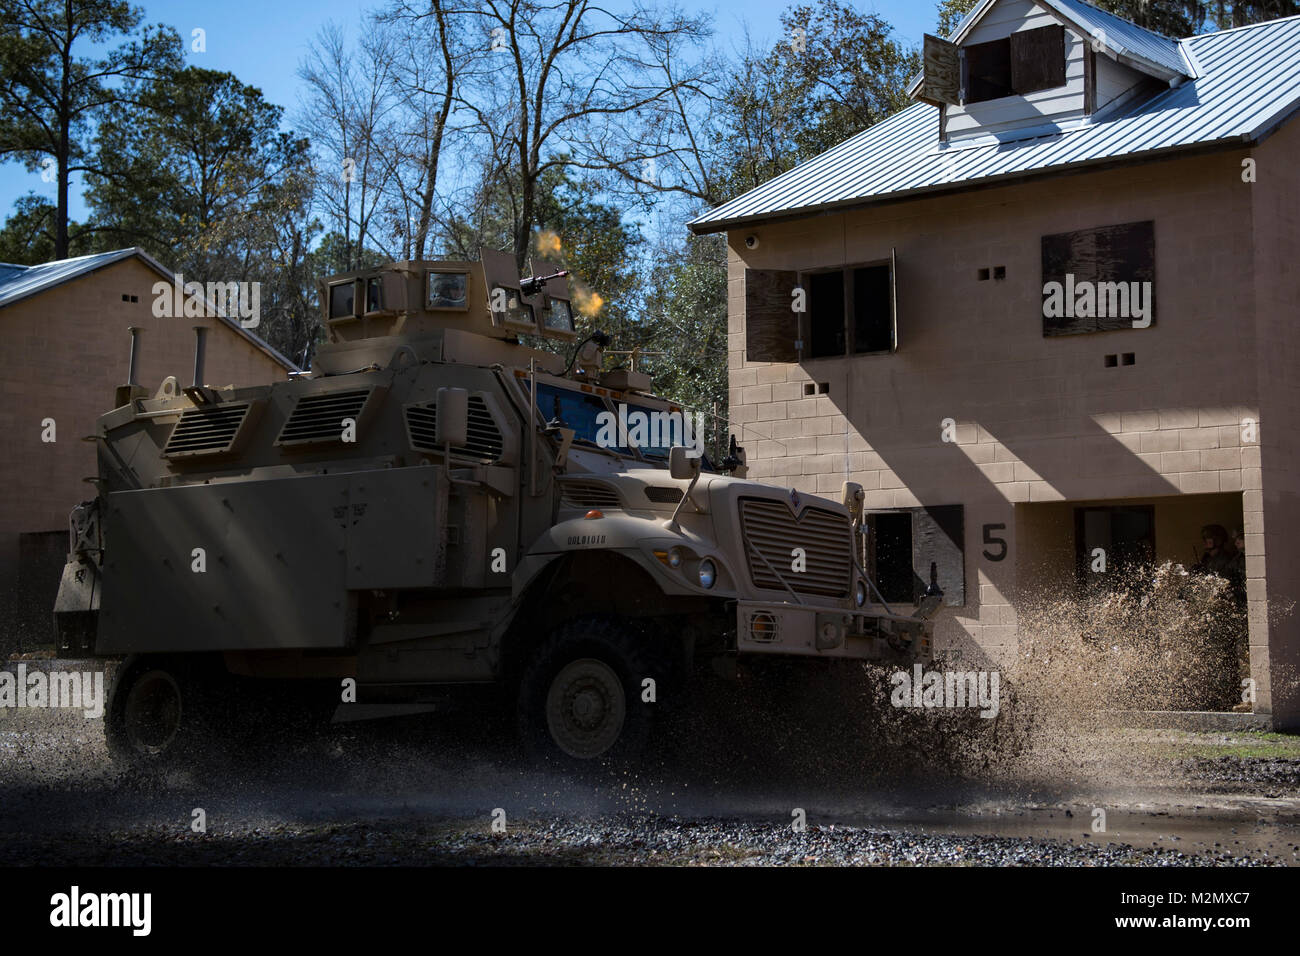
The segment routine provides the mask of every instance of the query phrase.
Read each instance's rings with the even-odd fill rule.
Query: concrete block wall
[[[1244,149],[1021,183],[737,230],[729,237],[729,350],[731,417],[756,479],[835,497],[846,478],[863,483],[872,510],[957,503],[965,505],[967,604],[944,614],[937,632],[941,642],[976,647],[992,656],[1015,651],[1016,504],[1228,493],[1242,495],[1262,709],[1276,705],[1268,696],[1270,640],[1263,629],[1265,539],[1268,403],[1300,413],[1300,389],[1283,384],[1294,353],[1290,343],[1278,351],[1256,304],[1294,327],[1296,294],[1285,282],[1260,285],[1261,247],[1276,248],[1267,271],[1281,277],[1288,246],[1268,238],[1276,231],[1295,236],[1294,202],[1271,202],[1241,178]],[[745,356],[745,269],[827,269],[885,259],[897,253],[898,352],[783,364],[750,363]],[[1156,315],[1153,327],[1049,338],[1042,335],[1041,238],[1046,235],[1145,219],[1156,222]],[[982,528],[1001,523],[1010,554],[998,563],[983,557]],[[1290,141],[1278,138],[1273,166],[1278,188],[1296,193],[1296,176],[1282,160]],[[1278,451],[1278,477],[1300,472],[1300,459]],[[1270,354],[1277,387],[1261,382],[1261,356]],[[1006,279],[979,281],[977,270],[1005,266]],[[1107,367],[1105,357],[1133,352],[1135,364]],[[1270,203],[1269,224],[1257,223],[1261,201]],[[951,420],[954,441],[942,441],[944,420]],[[1247,419],[1260,424],[1257,436],[1242,432]],[[758,249],[746,248],[747,235],[759,236]]]
[[[1300,274],[1295,266],[1300,257],[1300,174],[1294,160],[1300,145],[1300,124],[1292,121],[1262,143],[1256,153],[1256,182],[1247,186],[1253,201],[1256,265],[1253,275],[1257,305],[1257,362],[1261,411],[1260,442],[1244,467],[1247,545],[1248,609],[1251,621],[1251,664],[1263,706],[1272,711],[1276,727],[1300,730],[1300,443],[1296,437],[1295,423],[1300,420],[1300,327]]]

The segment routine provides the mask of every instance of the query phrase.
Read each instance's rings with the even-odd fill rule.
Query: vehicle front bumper
[[[897,663],[908,663],[931,660],[933,656],[932,628],[926,620],[872,611],[780,603],[740,601],[737,605],[737,651],[741,654],[753,654],[837,658]]]

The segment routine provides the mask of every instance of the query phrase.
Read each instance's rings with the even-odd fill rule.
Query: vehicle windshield
[[[690,425],[684,425],[685,413],[669,414],[666,410],[628,404],[627,417],[631,422],[642,425],[638,431],[632,433],[633,440],[642,435],[645,439],[635,444],[646,458],[667,462],[672,445],[677,444],[691,445],[693,437],[683,434]]]
[[[632,448],[617,443],[618,429],[609,425],[612,412],[607,402],[599,396],[575,391],[539,382],[537,386],[537,402],[539,410],[549,425],[555,425],[574,430],[574,443],[604,448],[628,457],[633,457]]]
[[[635,424],[634,413],[658,424],[658,428],[629,429],[629,435],[620,435],[618,425],[618,404],[595,395],[553,385],[538,381],[537,386],[537,406],[548,424],[574,430],[574,443],[604,449],[629,458],[643,457],[658,464],[667,464],[672,443],[691,444],[694,436],[684,436],[683,414],[671,416],[678,421],[676,427],[669,427],[668,409],[658,409],[647,406],[628,404],[626,415]],[[625,443],[618,443],[620,438],[634,438],[642,434],[647,440],[632,447]],[[703,471],[716,471],[706,454],[703,461]],[[522,379],[524,389],[530,388],[528,380]]]

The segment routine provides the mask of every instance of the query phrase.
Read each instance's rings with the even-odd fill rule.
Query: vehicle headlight
[[[698,570],[698,574],[700,586],[706,589],[711,589],[716,580],[716,569],[714,564],[710,559],[705,559],[700,562]]]
[[[865,606],[867,599],[867,586],[865,581],[859,580],[856,585],[855,592],[855,602],[857,607],[861,607]]]
[[[681,549],[674,547],[668,552],[668,562],[669,566],[675,569],[680,568],[683,558]]]

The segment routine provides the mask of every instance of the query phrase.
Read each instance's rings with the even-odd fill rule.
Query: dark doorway
[[[1152,563],[1155,553],[1155,519],[1153,506],[1106,506],[1075,508],[1076,565],[1080,584],[1085,585],[1103,580],[1121,580],[1140,565]],[[1106,575],[1099,575],[1094,569],[1099,557],[1104,558]]]
[[[914,586],[912,526],[913,521],[911,512],[904,511],[895,513],[878,513],[870,516],[870,530],[874,540],[872,554],[874,567],[870,568],[883,599],[888,603],[912,603]]]

